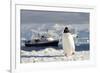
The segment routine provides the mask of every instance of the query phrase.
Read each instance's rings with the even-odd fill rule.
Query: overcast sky
[[[54,23],[54,24],[58,23],[61,24],[59,23],[64,24],[89,24],[89,13],[75,12],[61,12],[47,11],[43,11],[29,10],[21,10],[21,24],[34,24],[35,23],[39,24]]]
[[[88,31],[89,27],[89,13],[71,12],[62,12],[48,11],[44,11],[28,10],[21,10],[21,37],[23,37],[27,39],[30,39],[32,35],[32,33],[33,31],[37,31],[40,30],[42,33],[42,31],[46,31],[48,28],[49,30],[55,27],[56,25],[56,24],[60,26],[59,30],[62,31],[58,34],[61,34],[62,33],[64,28],[66,27],[64,26],[69,26],[69,29],[73,28],[74,29],[78,28],[76,29],[79,31],[83,30]],[[30,30],[34,30],[32,31]]]

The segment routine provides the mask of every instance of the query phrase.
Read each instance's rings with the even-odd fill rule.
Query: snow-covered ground
[[[84,60],[88,60],[89,59],[89,55],[90,55],[89,51],[76,51],[75,55],[68,57],[67,58],[64,54],[64,52],[61,48],[61,50],[57,50],[52,48],[46,48],[45,50],[37,51],[32,50],[34,51],[25,51],[21,50],[21,63],[28,63],[41,62],[46,62],[59,61],[73,61]]]

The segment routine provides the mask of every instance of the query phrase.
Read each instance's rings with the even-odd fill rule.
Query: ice
[[[57,50],[53,48],[46,48],[46,49],[38,51],[35,51],[35,50],[28,52],[30,51],[25,51],[21,50],[21,63],[29,63],[42,62],[46,62],[59,61],[78,61],[89,60],[89,55],[90,55],[89,51],[76,51],[75,55],[68,57],[65,56],[64,53],[63,49],[59,50]]]

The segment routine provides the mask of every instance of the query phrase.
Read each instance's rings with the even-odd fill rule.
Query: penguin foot
[[[73,53],[69,55],[65,54],[66,57],[70,56],[75,55],[75,52],[71,52]]]
[[[67,54],[64,55],[67,57]]]
[[[76,53],[74,52],[71,54],[74,55]]]
[[[73,52],[72,55],[75,55],[75,52]]]

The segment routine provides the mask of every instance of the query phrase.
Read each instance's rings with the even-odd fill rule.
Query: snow
[[[36,50],[30,51],[25,51],[21,50],[21,63],[29,63],[42,62],[47,62],[60,61],[78,61],[89,60],[89,55],[90,55],[89,51],[76,51],[75,55],[68,57],[67,58],[64,54],[64,52],[61,48],[61,50],[57,50],[53,48],[46,48],[46,49],[39,51],[34,51]]]

